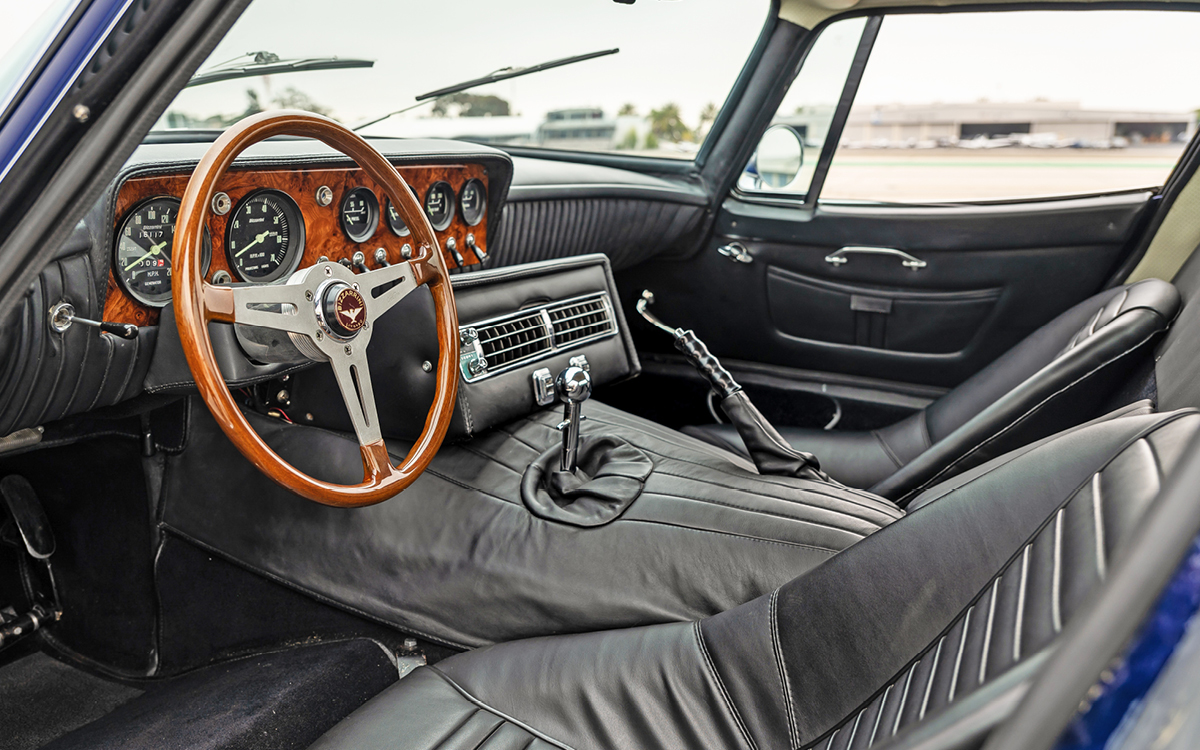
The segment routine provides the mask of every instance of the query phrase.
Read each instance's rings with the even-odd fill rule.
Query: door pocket
[[[856,346],[900,352],[930,354],[953,354],[967,347],[995,307],[1002,290],[998,288],[958,291],[917,291],[844,284],[806,276],[773,266],[767,273],[767,291],[770,314],[775,327],[784,334],[813,341]]]

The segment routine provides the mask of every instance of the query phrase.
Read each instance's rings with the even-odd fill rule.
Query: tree
[[[637,107],[632,103],[625,103],[620,109],[617,116],[637,116]]]
[[[285,89],[272,100],[274,104],[285,109],[296,109],[311,112],[325,116],[331,116],[332,109],[314,102],[308,94],[289,86]],[[253,103],[257,104],[257,99],[255,95]]]
[[[677,143],[692,138],[692,133],[682,121],[679,106],[674,103],[669,103],[660,108],[651,110],[649,117],[651,133],[664,140]]]
[[[656,135],[652,131],[647,133],[644,143],[644,148],[648,150],[656,150],[659,146],[659,141]]]
[[[700,120],[697,128],[697,132],[705,130],[706,125],[715,121],[718,111],[715,103],[710,102],[702,108],[700,115]]]
[[[457,117],[509,116],[511,112],[509,101],[493,95],[481,95],[465,93],[459,93],[438,98],[432,108],[431,112],[434,117],[445,117],[450,116],[450,106],[458,106]]]
[[[617,145],[617,149],[626,150],[636,149],[638,138],[637,133],[635,129],[630,129]]]

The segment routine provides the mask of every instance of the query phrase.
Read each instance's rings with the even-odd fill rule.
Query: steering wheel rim
[[[210,147],[189,180],[178,215],[172,266],[179,271],[173,280],[173,304],[183,351],[206,406],[236,448],[270,479],[308,499],[331,506],[356,507],[382,502],[406,488],[424,471],[442,443],[452,418],[457,395],[459,346],[457,314],[448,273],[433,230],[413,193],[391,163],[358,135],[330,119],[310,113],[284,110],[253,115],[231,126]],[[213,286],[202,279],[200,265],[202,236],[217,185],[237,156],[249,146],[277,134],[316,138],[347,156],[382,187],[411,231],[416,252],[411,260],[357,275],[337,263],[321,263],[296,272],[284,285]],[[271,327],[286,332],[301,350],[327,359],[332,366],[359,438],[365,481],[355,485],[341,485],[317,479],[292,466],[265,443],[235,404],[216,362],[207,326],[210,321]],[[422,433],[400,465],[393,465],[381,435],[365,355],[373,320],[417,287],[427,284],[434,298],[439,349],[435,393]],[[331,329],[321,313],[323,297],[333,286],[348,300],[347,306],[361,302],[363,319],[359,330]]]

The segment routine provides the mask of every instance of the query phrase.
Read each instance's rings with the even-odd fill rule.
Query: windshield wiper
[[[411,110],[431,99],[438,99],[468,90],[483,85],[511,79],[559,67],[619,53],[619,47],[558,59],[526,67],[505,67],[483,76],[419,95],[415,98],[416,104],[394,111],[351,128],[357,131],[401,113]]]
[[[273,53],[262,50],[241,56],[194,75],[185,85],[185,88],[222,81],[282,73],[323,70],[373,67],[375,60],[331,57],[283,60]]]

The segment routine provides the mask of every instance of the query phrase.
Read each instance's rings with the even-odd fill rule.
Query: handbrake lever
[[[720,397],[722,409],[737,430],[760,474],[793,476],[829,482],[834,481],[820,470],[819,460],[812,454],[796,450],[787,442],[754,405],[743,389],[693,331],[670,327],[648,309],[655,301],[655,294],[645,289],[636,304],[636,310],[648,323],[673,336],[675,347],[708,381],[716,394]]]

